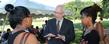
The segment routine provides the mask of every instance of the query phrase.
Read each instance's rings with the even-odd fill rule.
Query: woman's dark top
[[[88,41],[88,44],[99,44],[100,38],[98,32],[96,30],[92,30],[92,31],[85,35],[84,35],[82,39],[85,39],[83,40]]]
[[[19,31],[17,32],[16,32],[12,34],[9,35],[8,44],[14,44],[14,42],[15,38],[21,33],[26,31]]]

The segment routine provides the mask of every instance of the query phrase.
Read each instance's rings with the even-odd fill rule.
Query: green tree
[[[95,3],[91,1],[93,0],[86,0],[83,2],[80,0],[75,0],[77,1],[72,1],[63,5],[66,5],[64,6],[66,11],[67,10],[68,10],[72,12],[72,15],[71,15],[67,18],[71,17],[73,19],[80,19],[80,11],[84,8],[88,6],[90,6],[94,4]],[[101,8],[102,4],[101,2],[100,2],[96,3],[100,5]]]
[[[103,13],[105,18],[109,18],[109,0],[103,0],[102,2],[103,6],[102,9],[103,7],[103,12],[101,13]]]

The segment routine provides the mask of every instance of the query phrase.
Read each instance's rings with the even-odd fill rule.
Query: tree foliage
[[[90,0],[86,2],[82,2],[79,0],[75,0],[77,1],[72,1],[68,3],[64,4],[65,10],[68,10],[72,12],[72,15],[68,16],[65,17],[75,19],[80,19],[80,11],[84,8],[88,6],[90,6],[94,4],[95,3]],[[108,18],[109,16],[109,2],[108,4],[109,0],[104,0],[102,1],[101,1],[97,3],[103,10],[101,16],[104,16],[104,18]],[[85,0],[85,1],[86,1],[87,0]]]
[[[93,3],[89,1],[90,2],[82,2],[79,0],[74,1],[76,2],[73,1],[66,4],[65,4],[64,8],[65,6],[65,10],[69,10],[73,13],[72,14],[70,17],[73,19],[77,19],[80,18],[80,11],[85,7],[92,5]]]
[[[103,12],[101,13],[103,13],[105,18],[109,18],[109,0],[103,0],[102,3],[103,7],[101,8],[103,8]]]

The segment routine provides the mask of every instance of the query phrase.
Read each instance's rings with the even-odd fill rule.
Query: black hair
[[[7,31],[11,31],[8,27]]]
[[[95,21],[97,17],[97,13],[100,11],[102,11],[102,9],[96,4],[92,5],[94,6],[90,6],[85,8],[81,10],[80,15],[83,15],[84,12],[84,15],[92,17],[92,23],[95,23]]]
[[[36,29],[39,29],[38,25],[37,27],[36,25]]]
[[[22,20],[30,15],[30,11],[25,7],[21,6],[18,6],[14,7],[13,5],[9,4],[8,3],[5,7],[5,9],[9,14],[8,18],[10,25],[13,29],[17,26],[15,25],[21,24]]]
[[[87,16],[91,16],[89,13],[91,12],[89,11],[91,7],[90,5],[89,7],[87,7],[83,9],[80,11],[80,15],[83,15],[83,13]]]
[[[45,21],[46,25],[48,21],[46,19]]]
[[[31,28],[34,28],[34,25],[31,25]]]

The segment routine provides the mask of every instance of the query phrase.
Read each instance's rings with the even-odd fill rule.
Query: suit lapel
[[[56,34],[57,32],[58,34],[56,24],[56,19],[54,19],[53,22],[53,28]]]

